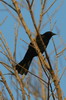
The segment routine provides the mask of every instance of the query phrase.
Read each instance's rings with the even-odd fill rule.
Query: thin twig
[[[46,11],[42,13],[42,16],[46,14],[55,3],[57,0],[54,0],[54,1]]]
[[[0,0],[2,2],[7,5],[11,8],[16,12],[16,9],[14,8],[9,4],[3,0]]]
[[[50,78],[48,78],[48,96],[47,100],[49,100],[49,90],[50,82]]]
[[[40,18],[38,28],[39,32],[40,31],[41,23],[42,23],[43,15],[42,14],[45,8],[46,2],[48,0],[44,0],[44,2],[42,6],[40,14]]]
[[[30,7],[31,6],[32,8],[34,1],[35,0],[32,0]]]
[[[4,76],[3,75],[1,71],[0,70],[0,75],[5,86],[8,91],[9,94],[12,100],[15,100],[13,95],[6,81]]]
[[[52,89],[51,83],[50,85],[51,92],[52,94],[53,100],[55,100],[54,93]]]

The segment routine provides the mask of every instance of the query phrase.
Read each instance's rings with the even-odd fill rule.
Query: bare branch
[[[15,100],[13,95],[6,81],[6,80],[3,75],[1,71],[0,70],[0,75],[5,86],[6,86],[6,90],[7,89],[10,96],[12,100]]]

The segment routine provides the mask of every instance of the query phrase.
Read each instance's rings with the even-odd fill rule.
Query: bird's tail
[[[24,62],[24,58],[20,63],[16,65],[16,69],[18,72],[19,73],[23,75],[24,73],[26,75],[28,72],[32,59],[28,59],[27,61],[25,60]]]
[[[22,61],[16,65],[16,69],[18,72],[19,73],[23,75],[24,73],[26,75],[27,74],[32,60],[34,56],[34,54],[32,52],[34,51],[29,48],[26,53]]]

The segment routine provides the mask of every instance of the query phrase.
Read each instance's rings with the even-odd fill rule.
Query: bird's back
[[[44,34],[42,36],[41,34],[42,41],[41,41],[40,37],[37,37],[36,41],[39,48],[42,54],[44,52],[44,48],[45,50],[49,42],[50,38]],[[43,41],[43,43],[41,42]]]

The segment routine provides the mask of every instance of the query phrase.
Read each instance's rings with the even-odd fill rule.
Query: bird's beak
[[[54,33],[53,33],[53,35],[58,35]]]

